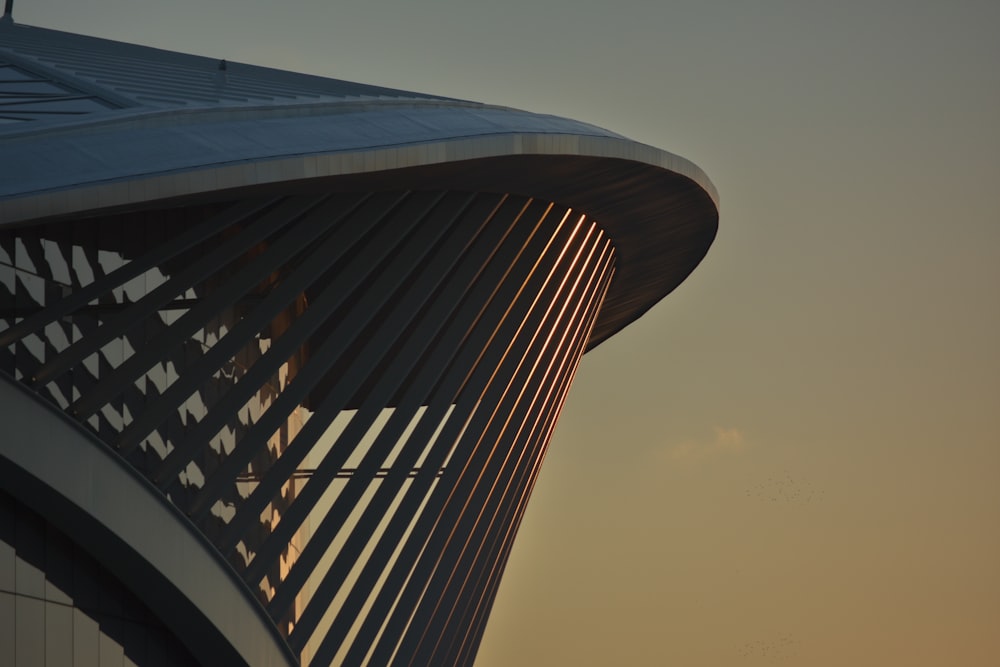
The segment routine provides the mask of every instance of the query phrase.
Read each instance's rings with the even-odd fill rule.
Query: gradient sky
[[[584,359],[525,518],[477,662],[480,667],[563,665],[958,665],[991,667],[1000,664],[1000,42],[1000,3],[903,1],[611,2],[532,0],[437,2],[17,0],[16,21],[250,63],[499,104],[587,121],[688,158],[705,170],[722,194],[720,233],[706,260],[676,292],[636,323]]]

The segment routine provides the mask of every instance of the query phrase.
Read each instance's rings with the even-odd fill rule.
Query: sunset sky
[[[879,665],[996,667],[1000,662],[1000,3],[995,0],[832,2],[506,0],[502,2],[147,0],[16,0],[16,22],[262,65],[509,106],[586,121],[680,155],[704,168],[721,193],[719,238],[691,277],[650,313],[585,358],[557,429],[509,564],[477,662],[477,666],[730,665]]]

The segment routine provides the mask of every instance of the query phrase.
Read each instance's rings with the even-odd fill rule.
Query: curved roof
[[[703,171],[685,159],[585,123],[543,114],[282,71],[5,22],[0,23],[0,195],[0,225],[137,208],[174,206],[191,200],[235,197],[250,189],[303,190],[438,188],[509,192],[556,201],[587,213],[609,231],[617,252],[616,275],[591,339],[591,348],[640,316],[684,280],[703,257],[715,236],[718,218],[718,195]]]

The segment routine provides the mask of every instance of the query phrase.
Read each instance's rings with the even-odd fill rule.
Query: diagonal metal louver
[[[554,204],[517,196],[438,191],[302,196],[36,226],[3,234],[0,263],[6,264],[2,369],[61,408],[135,466],[194,522],[257,594],[293,649],[324,665],[333,661],[387,663],[397,654],[412,655],[417,665],[470,662],[552,427],[613,275],[614,251],[605,233],[588,217]]]

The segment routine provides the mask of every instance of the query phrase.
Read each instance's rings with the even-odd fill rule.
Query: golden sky
[[[564,665],[814,665],[994,666],[1000,664],[1000,130],[1000,4],[994,0],[942,2],[685,1],[325,2],[176,2],[20,0],[14,10],[19,22],[246,62],[516,107],[587,121],[688,158],[706,170],[722,195],[720,233],[706,260],[678,290],[638,322],[584,358],[525,518],[477,662],[480,667]]]

